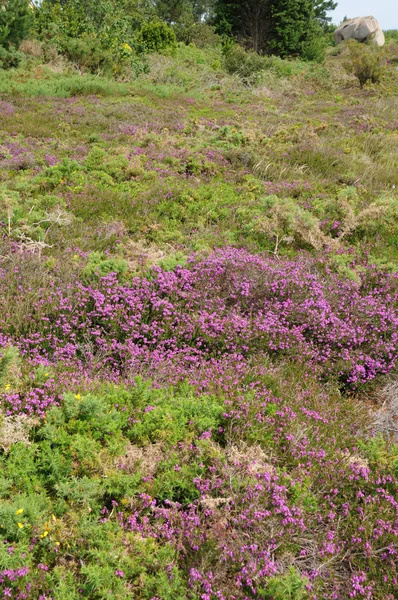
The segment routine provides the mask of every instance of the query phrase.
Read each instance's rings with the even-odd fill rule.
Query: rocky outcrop
[[[338,44],[346,40],[353,39],[361,42],[365,42],[371,40],[379,46],[383,46],[385,42],[384,34],[377,20],[371,16],[359,17],[344,21],[336,30],[334,34],[335,42]]]

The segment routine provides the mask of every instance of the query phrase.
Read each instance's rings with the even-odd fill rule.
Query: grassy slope
[[[81,342],[78,368],[66,354],[45,354],[43,315],[54,325],[51,335],[64,342],[77,312],[79,280],[97,290],[99,276],[116,271],[122,284],[137,276],[153,279],[152,265],[171,270],[193,253],[204,260],[214,248],[233,246],[302,263],[314,259],[317,271],[354,286],[381,266],[387,274],[397,270],[398,236],[396,73],[392,68],[381,87],[360,91],[341,69],[341,57],[329,57],[326,67],[278,63],[258,88],[248,89],[220,71],[217,56],[180,48],[178,58],[154,57],[151,75],[130,84],[115,84],[99,78],[55,73],[42,66],[0,76],[0,213],[2,225],[2,345],[8,347],[0,361],[0,382],[3,390],[0,526],[5,543],[0,547],[0,577],[13,598],[93,599],[262,598],[395,598],[396,585],[397,519],[395,501],[398,455],[396,446],[370,434],[381,376],[355,390],[343,386],[335,369],[330,376],[299,360],[299,350],[267,356],[250,340],[244,362],[230,356],[209,326],[206,340],[213,362],[223,353],[224,364],[202,363],[198,374],[188,375],[176,358],[174,378],[167,362],[154,371],[150,363],[137,370],[122,363],[110,372],[88,338]],[[45,299],[51,284],[71,303],[62,315],[55,304]],[[155,387],[131,380],[138,372],[155,380]],[[120,341],[123,337],[115,316],[110,334]],[[387,301],[392,308],[396,293],[393,277]],[[23,351],[34,346],[41,351],[34,359]],[[98,314],[93,317],[96,328],[106,327]],[[22,356],[12,348],[23,338]]]

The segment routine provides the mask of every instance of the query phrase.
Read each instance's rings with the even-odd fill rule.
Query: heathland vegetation
[[[0,0],[0,598],[19,600],[125,600],[343,600],[347,598],[389,600],[397,598],[398,508],[398,274],[398,34],[390,30],[383,48],[354,42],[335,46],[326,15],[334,3],[309,0],[187,2],[119,0],[44,0],[36,7],[23,0]]]

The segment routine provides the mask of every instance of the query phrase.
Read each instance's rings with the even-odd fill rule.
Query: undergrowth
[[[146,56],[145,69],[111,78],[78,72],[74,63],[58,54],[46,59],[45,48],[26,41],[19,68],[0,72],[0,535],[0,582],[4,598],[35,600],[122,599],[154,600],[343,599],[394,600],[397,587],[397,493],[398,461],[395,390],[397,349],[398,165],[394,35],[389,36],[390,55],[378,85],[365,83],[363,91],[343,66],[348,57],[346,48],[333,49],[324,63],[255,57],[234,46],[229,55],[216,44],[206,48],[173,43],[168,52]],[[159,43],[170,33],[155,32]]]

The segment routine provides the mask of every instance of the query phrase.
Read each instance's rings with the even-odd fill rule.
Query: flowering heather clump
[[[0,114],[5,117],[8,117],[13,115],[15,111],[15,108],[12,103],[5,101],[0,101]]]
[[[208,259],[192,263],[191,267],[168,272],[156,269],[154,279],[134,278],[129,286],[119,284],[114,273],[100,278],[97,286],[71,282],[63,288],[50,287],[36,292],[31,305],[20,324],[4,313],[1,322],[2,334],[14,340],[23,355],[37,363],[47,361],[78,366],[85,374],[100,369],[114,377],[150,372],[156,380],[156,369],[173,365],[172,380],[182,379],[203,368],[209,361],[217,362],[231,355],[232,364],[260,356],[299,357],[311,364],[316,374],[336,377],[344,384],[356,386],[391,370],[396,363],[398,343],[397,276],[377,274],[372,284],[364,279],[362,285],[327,272],[321,273],[322,265],[307,256],[297,260],[264,259],[241,250],[227,249],[213,253]],[[25,301],[30,294],[17,274],[12,284],[18,287]],[[26,406],[45,401],[26,397]],[[8,404],[17,406],[19,401],[5,398]],[[3,285],[9,287],[9,281],[3,273]]]
[[[22,146],[18,143],[11,140],[0,145],[0,167],[3,169],[9,169],[15,171],[32,168],[35,164],[35,158],[30,147]]]

